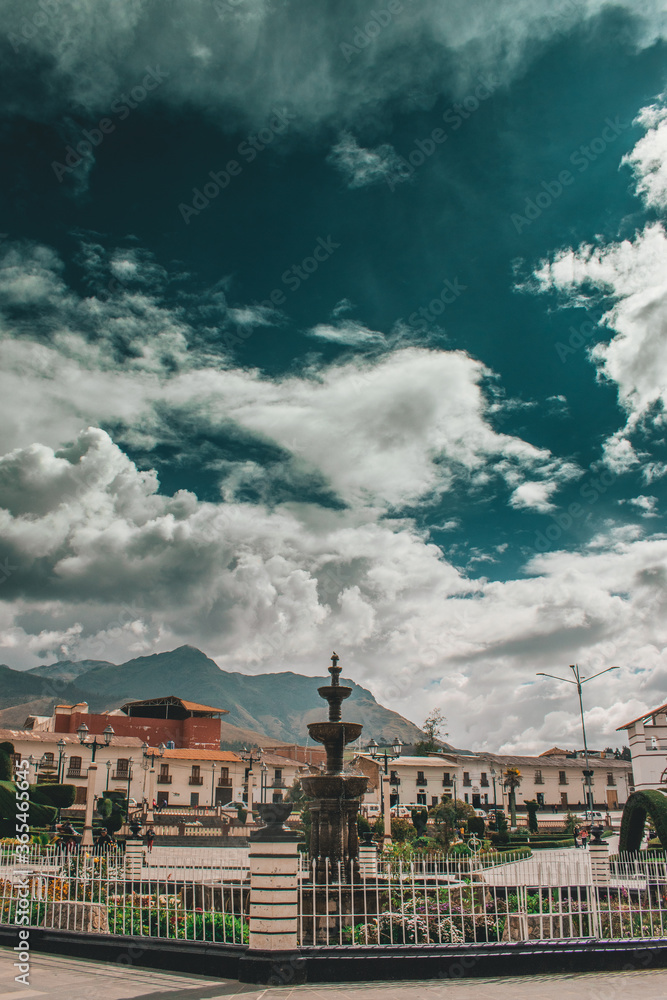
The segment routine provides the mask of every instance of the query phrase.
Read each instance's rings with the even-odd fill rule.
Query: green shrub
[[[471,834],[475,834],[479,837],[483,839],[485,827],[485,823],[482,817],[473,816],[468,819],[467,824],[468,832]]]
[[[657,790],[638,791],[630,795],[625,805],[622,818],[619,845],[619,851],[634,853],[641,849],[647,815],[651,817],[652,825],[663,849],[667,851],[667,797]]]

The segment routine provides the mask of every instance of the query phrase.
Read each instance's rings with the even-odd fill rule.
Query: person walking
[[[586,847],[588,836],[588,831],[586,828],[582,828],[581,833],[581,844],[582,848]]]
[[[574,825],[573,829],[574,847],[577,848],[579,847],[579,840],[578,840],[580,833],[580,829],[578,825]]]
[[[152,848],[154,840],[155,835],[154,831],[152,827],[148,827],[146,833],[146,842],[149,855],[152,852]]]

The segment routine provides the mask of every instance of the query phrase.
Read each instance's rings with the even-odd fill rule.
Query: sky
[[[667,6],[664,0],[319,0],[0,0],[3,79],[0,101],[0,662],[21,670],[58,659],[124,660],[190,643],[230,671],[324,673],[334,648],[347,675],[419,725],[435,707],[445,713],[450,742],[473,749],[528,753],[582,745],[576,690],[535,674],[620,668],[583,687],[589,746],[619,745],[616,727],[667,700],[667,535],[665,531],[667,348]]]

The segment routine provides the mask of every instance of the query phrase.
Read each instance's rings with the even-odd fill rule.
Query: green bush
[[[478,837],[483,838],[485,829],[485,823],[483,817],[472,816],[467,821],[467,826],[469,834],[476,834]]]
[[[13,777],[12,754],[14,754],[14,745],[8,741],[0,743],[0,781],[12,781]]]
[[[647,815],[651,817],[652,825],[663,849],[667,851],[667,797],[657,790],[638,791],[630,795],[625,805],[622,818],[619,845],[619,851],[634,853],[641,849]]]
[[[69,808],[74,803],[76,796],[76,787],[68,784],[45,784],[30,786],[30,799],[38,804],[50,806],[61,809]]]

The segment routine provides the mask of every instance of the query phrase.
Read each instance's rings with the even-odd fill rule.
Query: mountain
[[[69,682],[74,680],[82,674],[98,666],[114,666],[110,661],[90,660],[83,660],[77,661],[66,660],[47,665],[42,665],[31,669],[26,673],[41,677]]]
[[[0,709],[5,710],[14,708],[13,717],[17,717],[23,712],[23,722],[28,714],[45,714],[50,715],[54,705],[62,702],[71,704],[86,700],[86,697],[82,691],[69,682],[53,678],[42,677],[30,671],[16,671],[5,665],[0,665]],[[39,713],[34,713],[34,704],[39,706]]]
[[[100,662],[77,675],[72,701],[87,700],[91,711],[104,711],[119,707],[127,701],[170,694],[229,711],[223,718],[224,727],[230,726],[223,738],[229,742],[236,739],[231,727],[254,731],[277,742],[304,743],[308,740],[307,723],[326,719],[327,705],[317,694],[317,688],[328,683],[329,676],[311,677],[290,672],[249,675],[221,670],[216,663],[195,647],[183,646],[172,651],[137,658],[119,665]],[[363,741],[391,742],[396,736],[406,743],[413,743],[424,737],[418,727],[400,715],[380,705],[369,691],[349,680],[341,680],[353,690],[343,709],[346,721],[364,723]],[[17,677],[39,682],[34,671],[22,673],[10,671]],[[4,698],[4,688],[0,682],[0,709],[12,704]],[[59,685],[59,701],[68,701]],[[31,699],[38,696],[30,690]],[[59,665],[51,664],[50,671]]]

